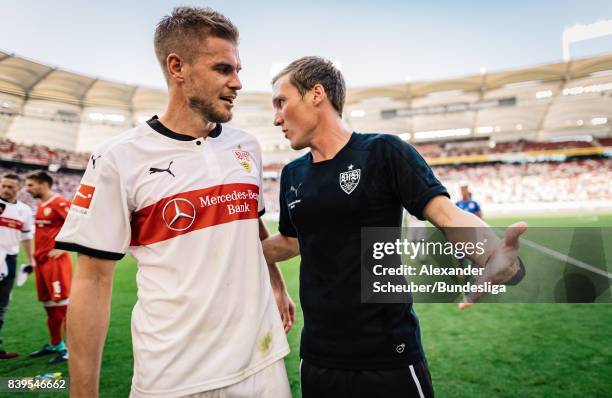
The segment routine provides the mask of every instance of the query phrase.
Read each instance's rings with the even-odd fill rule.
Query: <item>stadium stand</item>
[[[344,120],[353,130],[396,134],[413,145],[430,163],[452,194],[456,194],[458,181],[467,181],[486,211],[495,210],[513,211],[533,207],[540,209],[612,208],[612,194],[609,182],[612,172],[612,54],[564,62],[447,80],[348,89]],[[63,70],[0,51],[0,171],[17,170],[22,174],[33,168],[45,168],[54,173],[60,194],[72,197],[92,150],[103,140],[161,113],[165,107],[166,93],[162,90],[108,81]],[[305,152],[291,150],[283,136],[272,124],[272,110],[269,92],[240,92],[232,124],[254,134],[262,145],[267,209],[273,217],[278,210],[278,176],[283,164]],[[19,197],[31,204],[26,194]]]
[[[504,205],[532,203],[570,203],[596,201],[612,201],[612,158],[595,158],[573,159],[561,162],[503,163],[469,164],[446,166],[434,166],[434,172],[454,196],[458,193],[460,184],[467,182],[479,201],[485,205]],[[264,192],[267,212],[273,215],[278,213],[279,181],[277,171],[267,171],[268,177],[264,179]],[[56,182],[56,189],[63,197],[73,197],[78,187],[81,174],[73,172],[58,172],[52,174]],[[30,165],[15,163],[9,166],[4,161],[4,167],[0,166],[0,174],[15,172],[24,176],[28,171],[25,167]],[[34,202],[23,190],[19,195],[19,199],[32,206]]]

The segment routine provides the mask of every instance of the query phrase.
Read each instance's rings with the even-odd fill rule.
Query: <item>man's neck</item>
[[[11,199],[7,199],[1,196],[0,195],[0,199],[1,199],[6,202],[9,203],[15,204],[17,202],[16,197]]]
[[[195,138],[207,137],[210,132],[216,127],[216,123],[205,120],[201,115],[195,112],[189,107],[185,101],[178,103],[175,99],[174,103],[170,102],[166,111],[158,120],[167,128],[177,133],[192,136]]]
[[[310,145],[314,163],[319,162],[334,158],[341,149],[347,144],[351,137],[351,133],[338,117],[325,123],[320,123],[315,133]]]
[[[47,201],[52,198],[55,194],[53,191],[50,190],[43,193],[42,192],[41,198],[40,198],[43,203]]]

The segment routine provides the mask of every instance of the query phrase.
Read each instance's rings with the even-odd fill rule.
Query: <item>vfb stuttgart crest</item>
[[[358,185],[360,180],[361,169],[354,169],[354,165],[348,165],[348,171],[339,174],[339,184],[343,191],[347,194],[351,194]]]
[[[252,169],[251,160],[251,156],[249,152],[238,149],[234,149],[236,150],[233,150],[233,154],[240,164],[246,171],[250,173]]]

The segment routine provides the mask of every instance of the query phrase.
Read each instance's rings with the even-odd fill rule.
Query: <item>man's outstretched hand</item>
[[[500,246],[490,255],[481,275],[476,278],[476,284],[483,284],[486,282],[493,284],[502,284],[516,280],[516,276],[523,272],[518,255],[519,243],[519,239],[522,234],[526,232],[528,225],[524,222],[518,222],[510,226],[506,229],[504,239],[500,242]],[[459,304],[459,309],[462,310],[470,307],[487,293],[475,291],[469,294]]]

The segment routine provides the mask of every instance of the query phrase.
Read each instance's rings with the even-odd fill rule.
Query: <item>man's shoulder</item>
[[[70,204],[70,201],[59,195],[56,195],[56,196],[52,202],[54,205],[62,207]]]
[[[254,135],[242,129],[230,124],[222,124],[221,137],[226,137],[229,139],[257,142],[257,140]]]
[[[92,156],[98,156],[102,154],[112,153],[117,151],[129,144],[150,134],[153,131],[145,124],[141,124],[124,131],[105,140],[96,147],[92,153]]]
[[[409,145],[398,136],[393,134],[383,133],[360,133],[354,132],[355,138],[351,143],[351,147],[355,149],[367,150],[371,150],[375,148],[389,149],[393,148],[400,149],[404,146]]]
[[[309,165],[311,162],[311,156],[310,152],[308,152],[303,155],[295,159],[288,163],[283,167],[283,171],[289,171],[302,168]]]
[[[33,210],[27,204],[19,200],[17,200],[15,204],[15,206],[19,209],[24,210],[28,210],[26,211],[30,212]]]
[[[222,124],[222,130],[220,136],[228,143],[232,146],[239,146],[243,149],[249,151],[254,151],[259,154],[261,153],[261,148],[259,142],[254,135],[244,130],[229,124]]]

